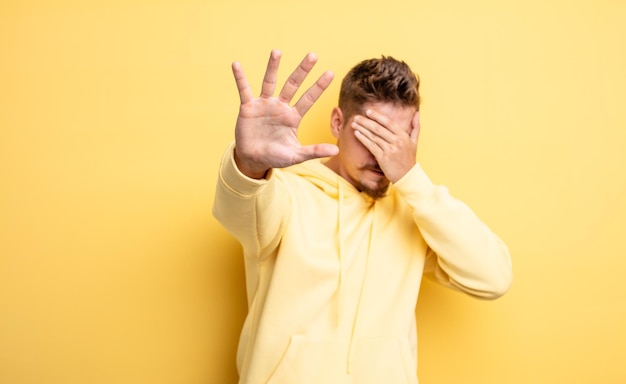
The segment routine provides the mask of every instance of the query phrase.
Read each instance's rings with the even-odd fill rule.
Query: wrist
[[[404,166],[395,168],[394,167],[393,172],[388,175],[386,174],[387,178],[393,183],[395,184],[396,183],[403,178],[408,173],[413,169],[416,163],[414,162],[410,164],[405,164]]]
[[[235,146],[234,151],[234,157],[235,163],[240,172],[246,176],[253,179],[263,179],[267,175],[269,168],[267,167],[259,166],[259,164],[253,161],[247,160],[238,156],[237,150]]]

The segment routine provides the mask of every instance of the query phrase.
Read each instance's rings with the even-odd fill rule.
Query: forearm
[[[418,164],[401,180],[395,185],[413,208],[414,219],[432,252],[427,259],[426,273],[430,273],[440,282],[481,298],[497,298],[508,290],[512,280],[511,263],[508,249],[501,239],[488,228],[467,205],[451,196],[446,187],[433,185]]]
[[[284,198],[276,186],[276,182],[265,179],[255,180],[242,173],[235,162],[234,155],[234,145],[231,145],[223,155],[220,165],[213,209],[213,214],[220,223],[239,241],[249,254],[254,254],[261,256],[264,249],[271,246],[282,231],[282,224],[286,205]],[[265,214],[269,212],[273,214]]]

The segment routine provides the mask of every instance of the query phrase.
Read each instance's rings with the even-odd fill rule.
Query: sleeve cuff
[[[394,187],[400,195],[401,195],[414,207],[425,207],[425,204],[429,204],[439,191],[438,191],[441,187],[434,184],[432,182],[419,163],[416,163],[414,167],[409,170],[401,179],[394,183]]]
[[[272,174],[271,168],[264,179],[252,179],[242,173],[238,168],[234,159],[234,153],[235,143],[232,142],[222,156],[220,167],[220,179],[228,189],[242,196],[252,195],[265,186]]]

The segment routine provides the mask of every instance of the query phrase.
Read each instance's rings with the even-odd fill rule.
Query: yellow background
[[[419,160],[435,182],[447,185],[453,194],[467,202],[510,246],[514,264],[515,283],[508,295],[495,302],[482,302],[425,282],[418,309],[420,383],[626,383],[626,284],[626,198],[626,8],[624,0],[425,1],[219,1],[129,0],[125,1],[3,0],[0,6],[0,384],[157,384],[232,383],[236,381],[235,350],[246,307],[241,250],[210,214],[218,158],[231,139],[239,102],[229,64],[240,59],[257,93],[270,49],[279,47],[284,53],[280,76],[283,80],[309,50],[321,57],[313,75],[332,68],[338,78],[302,122],[303,142],[329,141],[329,111],[336,101],[340,77],[359,60],[384,54],[406,60],[421,77],[423,101]]]

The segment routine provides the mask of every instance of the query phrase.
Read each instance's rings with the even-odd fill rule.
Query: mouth
[[[381,176],[384,176],[384,173],[380,167],[377,164],[372,166],[366,167],[366,170]]]

